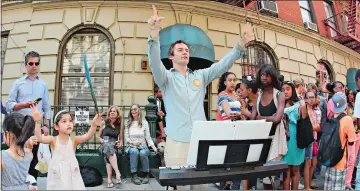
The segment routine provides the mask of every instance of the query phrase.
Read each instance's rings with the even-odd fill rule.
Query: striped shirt
[[[239,99],[235,92],[233,94],[237,99],[238,100],[233,100],[225,91],[221,91],[218,96],[218,100],[217,102],[221,116],[221,120],[230,120],[230,119],[226,114],[222,106],[221,105],[224,101],[228,101],[231,111],[232,112],[240,112],[240,107],[241,105],[239,101],[238,101]]]
[[[139,146],[143,147],[147,145],[149,147],[153,146],[154,144],[150,135],[150,133],[148,123],[146,120],[143,120],[142,123],[142,127],[139,126],[138,121],[133,121],[130,127],[128,129],[127,125],[127,121],[125,124],[125,133],[124,131],[125,138],[125,142],[126,146],[135,146],[132,144],[141,143],[141,145]]]

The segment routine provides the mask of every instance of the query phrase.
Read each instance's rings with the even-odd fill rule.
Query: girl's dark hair
[[[226,87],[225,83],[227,76],[233,74],[231,75],[237,76],[232,72],[224,72],[226,73],[222,74],[219,80],[218,87],[218,94],[226,89]]]
[[[336,82],[326,84],[326,88],[330,93],[334,94],[335,92],[334,93],[334,88],[339,84],[341,84],[345,89],[345,86],[342,82],[338,81],[334,81]]]
[[[246,87],[251,89],[252,93],[256,94],[258,91],[258,87],[256,82],[253,78],[253,80],[248,80],[247,78],[243,78],[242,81],[246,86]]]
[[[348,89],[350,90],[346,90],[346,94],[347,102],[349,103],[348,97],[350,94],[350,92],[353,96],[355,100],[357,92],[356,90]]]
[[[265,65],[261,65],[259,69],[256,77],[256,81],[257,85],[259,88],[263,88],[263,86],[261,80],[261,76],[262,74],[266,74],[270,76],[272,80],[272,86],[277,89],[280,90],[281,90],[281,84],[278,77],[279,77],[279,73],[272,64],[263,64]]]
[[[27,115],[25,116],[19,113],[11,113],[5,117],[3,124],[3,127],[4,131],[9,132],[14,134],[16,138],[16,140],[15,144],[20,147],[23,151],[24,146],[27,140],[34,134],[35,122],[31,116]]]
[[[55,116],[56,118],[54,120],[54,125],[58,125],[58,124],[62,117],[63,116],[67,114],[69,114],[71,117],[72,119],[72,114],[71,116],[70,112],[66,111],[60,111],[60,113],[59,113]],[[58,129],[57,131],[54,127],[52,134],[52,136],[56,136],[59,135]]]
[[[237,90],[238,88],[239,90],[241,83],[237,83],[235,89],[236,92]]]
[[[295,85],[291,82],[287,81],[283,83],[282,86],[287,85],[289,85],[290,86],[292,90],[292,94],[290,100],[287,100],[284,102],[288,101],[291,106],[295,104],[295,103],[299,101],[299,99],[297,95]]]

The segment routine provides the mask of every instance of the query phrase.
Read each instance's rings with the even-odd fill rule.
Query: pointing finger
[[[154,16],[158,16],[158,12],[155,6],[153,4],[152,6],[153,10],[153,14]]]
[[[159,17],[158,16],[157,21],[161,21],[164,20],[164,17]]]

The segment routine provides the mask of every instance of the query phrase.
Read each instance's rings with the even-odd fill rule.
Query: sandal
[[[116,179],[115,182],[117,184],[121,184],[122,182],[122,180],[120,179]]]
[[[107,186],[107,188],[113,188],[114,186],[114,184],[112,183],[108,183]]]

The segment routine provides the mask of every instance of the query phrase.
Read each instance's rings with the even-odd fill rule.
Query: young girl
[[[315,167],[316,167],[317,163],[317,154],[316,156],[317,148],[317,134],[320,130],[321,116],[321,112],[319,108],[318,107],[320,100],[317,99],[317,95],[313,92],[309,91],[305,93],[305,99],[307,102],[307,106],[308,114],[312,124],[313,128],[313,134],[315,142],[309,145],[305,150],[305,157],[304,176],[304,180],[305,190],[308,190],[313,189],[318,187],[315,183],[312,183],[312,179]]]
[[[81,176],[78,162],[75,155],[75,151],[78,144],[84,143],[93,137],[96,131],[96,127],[101,124],[101,113],[97,114],[92,121],[91,127],[87,133],[83,135],[72,138],[70,136],[74,129],[74,125],[72,117],[69,112],[65,111],[60,111],[55,115],[54,122],[54,127],[53,136],[42,136],[40,126],[36,126],[35,130],[35,134],[38,139],[40,143],[49,144],[51,149],[52,154],[52,158],[48,169],[47,186],[47,190],[85,190],[85,186],[83,180]],[[37,105],[32,107],[33,112],[37,112]],[[38,120],[36,123],[40,123]]]
[[[291,184],[292,190],[298,190],[300,180],[300,176],[299,167],[304,161],[305,157],[305,149],[299,149],[296,142],[297,138],[296,131],[297,120],[301,117],[305,120],[307,113],[306,106],[304,100],[299,101],[294,84],[290,82],[285,82],[282,86],[282,90],[285,94],[285,108],[284,113],[288,115],[289,119],[289,130],[290,138],[287,142],[287,146],[288,150],[285,156],[283,156],[281,160],[286,162],[289,166],[288,170],[284,173],[283,188],[285,190],[290,190],[290,180]]]
[[[235,113],[240,113],[240,105],[239,98],[235,92],[235,88],[237,79],[235,74],[231,72],[225,72],[220,78],[218,86],[218,101],[217,101],[219,109],[221,115],[221,119],[219,120],[228,120],[235,119],[236,117]]]
[[[26,180],[31,161],[33,157],[32,152],[32,146],[37,143],[36,136],[31,136],[33,133],[35,124],[34,119],[38,121],[42,119],[38,116],[33,115],[33,119],[31,116],[25,116],[21,114],[17,113],[13,113],[5,117],[3,124],[4,138],[5,142],[9,148],[2,151],[1,170],[2,181],[1,184],[1,190],[28,190],[29,188],[27,184],[26,185]],[[40,122],[35,125],[40,129]]]

